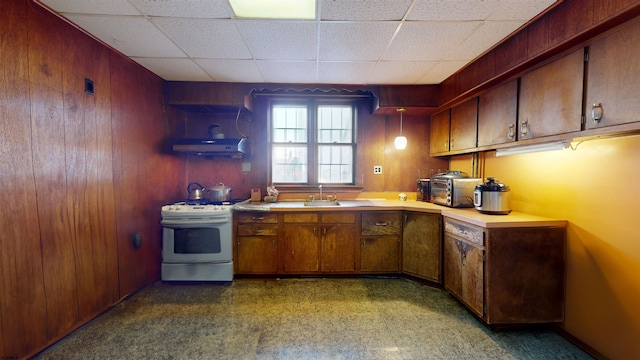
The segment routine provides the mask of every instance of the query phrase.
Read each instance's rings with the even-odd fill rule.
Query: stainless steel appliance
[[[427,202],[431,201],[430,196],[430,179],[417,179],[417,198],[416,196],[417,201],[422,201]]]
[[[232,242],[232,205],[225,205],[187,201],[163,206],[161,210],[163,232],[162,245],[161,279],[165,281],[233,281]]]
[[[207,190],[209,193],[209,199],[212,201],[229,201],[231,198],[231,194],[232,190],[230,187],[226,186],[222,183],[219,183],[218,185],[211,187]]]
[[[431,202],[450,207],[473,207],[473,195],[475,186],[482,183],[482,179],[478,178],[469,178],[466,173],[459,171],[449,171],[434,175],[430,180],[430,196]]]
[[[229,156],[233,158],[239,158],[249,154],[249,143],[247,139],[234,139],[228,138],[219,139],[181,139],[173,143],[173,152],[181,152],[195,155],[212,156]]]
[[[497,182],[495,178],[491,177],[487,177],[487,183],[476,185],[474,192],[474,203],[475,209],[482,213],[498,215],[508,214],[511,212],[510,205],[510,194],[509,187],[502,183]]]

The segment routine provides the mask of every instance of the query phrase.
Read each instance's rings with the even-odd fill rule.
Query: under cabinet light
[[[499,149],[496,150],[496,157],[512,155],[539,152],[557,150],[561,150],[569,146],[566,141],[557,141],[548,143],[525,145],[512,147]]]
[[[287,19],[316,20],[316,0],[271,0],[267,1],[263,0],[228,0],[237,18],[270,19]]]

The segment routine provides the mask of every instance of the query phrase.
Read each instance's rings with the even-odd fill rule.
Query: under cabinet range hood
[[[182,139],[173,143],[173,151],[178,152],[196,155],[207,156],[226,156],[236,158],[247,156],[249,153],[249,144],[248,140],[243,138],[239,139],[224,138],[222,139]]]

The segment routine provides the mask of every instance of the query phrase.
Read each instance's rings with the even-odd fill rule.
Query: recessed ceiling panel
[[[224,82],[250,82],[261,83],[265,81],[254,60],[234,60],[202,59],[195,60],[215,81]]]
[[[339,84],[366,84],[370,75],[374,68],[376,63],[374,62],[362,62],[318,62],[318,78],[323,80],[324,83]]]
[[[364,60],[373,61],[380,59],[400,22],[361,22],[357,23],[349,22],[329,22],[320,24],[320,31],[318,53],[319,60],[338,61],[360,61]]]
[[[352,0],[348,1],[322,0],[321,5],[321,20],[328,20],[365,21],[386,21],[401,20],[404,16],[412,2],[411,0]]]
[[[191,0],[187,1],[183,0],[129,0],[133,6],[140,10],[144,14],[150,16],[177,17],[194,18],[227,19],[231,18],[225,6],[226,0]]]
[[[141,13],[126,0],[111,0],[107,1],[103,0],[40,0],[40,2],[46,5],[55,11],[61,13],[90,14],[126,15],[141,15]]]
[[[500,5],[500,0],[417,0],[411,12],[406,20],[454,21],[467,20],[486,20]]]
[[[143,17],[115,16],[89,15],[75,15],[68,15],[69,20],[86,30],[109,45],[126,55],[132,57],[185,57],[186,55],[174,44],[166,39],[165,35]]]
[[[211,81],[215,80],[207,75],[207,73],[192,60],[187,58],[134,58],[132,59],[161,77],[166,80],[173,81]]]
[[[279,22],[254,20],[256,21],[239,21],[236,23],[251,51],[254,58],[261,60],[315,60],[317,48],[317,26],[315,22],[303,21],[283,21]]]
[[[441,59],[455,47],[461,43],[477,28],[483,23],[479,21],[460,21],[456,22],[405,22],[386,53],[383,60],[404,61],[436,61]]]
[[[298,62],[292,61],[257,61],[257,64],[261,72],[264,76],[266,82],[273,83],[318,83],[316,75],[316,63],[311,61],[307,62],[302,61]]]

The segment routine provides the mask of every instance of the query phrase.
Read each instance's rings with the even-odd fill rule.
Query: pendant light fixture
[[[400,134],[394,139],[395,148],[399,150],[403,150],[406,148],[407,144],[407,139],[406,137],[402,135],[402,113],[407,109],[403,108],[397,108],[396,111],[400,113]]]

